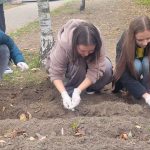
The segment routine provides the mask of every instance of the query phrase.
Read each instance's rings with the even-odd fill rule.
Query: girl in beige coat
[[[63,100],[63,104],[65,108],[69,109],[73,109],[79,104],[81,99],[80,95],[82,91],[87,90],[87,92],[92,93],[100,91],[105,85],[111,82],[112,76],[112,65],[110,61],[105,54],[105,49],[103,43],[102,38],[98,29],[94,25],[83,20],[76,19],[72,19],[67,22],[61,29],[58,34],[57,42],[52,50],[48,56],[47,63],[50,78],[53,83],[61,94]]]

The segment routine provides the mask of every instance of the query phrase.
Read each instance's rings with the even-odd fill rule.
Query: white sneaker
[[[92,95],[95,94],[95,91],[87,88],[86,91],[86,92],[88,95]]]
[[[9,74],[13,73],[13,70],[9,67],[8,66],[4,72],[4,74]]]

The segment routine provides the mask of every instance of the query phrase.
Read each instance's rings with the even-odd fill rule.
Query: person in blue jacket
[[[132,95],[137,99],[143,98],[148,105],[150,105],[150,18],[146,16],[142,16],[135,18],[130,24],[128,29],[123,33],[118,43],[117,42],[116,53],[116,69],[114,74],[114,78],[115,86],[114,91],[115,93],[124,88],[126,88],[129,92]]]
[[[4,72],[9,62],[10,61],[12,60],[13,61],[15,65],[21,69],[21,71],[23,71],[29,68],[27,64],[26,65],[25,60],[21,52],[17,46],[11,38],[6,34],[2,31],[0,29],[0,79],[1,81]]]

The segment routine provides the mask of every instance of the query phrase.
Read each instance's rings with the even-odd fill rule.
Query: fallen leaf
[[[29,50],[29,48],[23,48],[23,50]]]
[[[74,134],[76,135],[74,136],[82,136],[82,133],[78,132]]]
[[[11,93],[11,99],[13,99],[17,97],[17,93]]]
[[[62,127],[61,131],[61,135],[64,135],[64,129]]]
[[[2,140],[0,140],[0,147],[4,147],[6,143],[6,141]]]
[[[34,137],[30,137],[29,139],[30,141],[34,141],[36,139]]]
[[[14,107],[14,105],[12,104],[9,105],[12,107]]]
[[[122,133],[120,136],[121,139],[126,140],[128,139],[128,135],[126,133]]]
[[[5,134],[4,135],[5,138],[12,138],[12,132],[14,131],[10,130],[7,130]]]
[[[22,136],[27,136],[27,134],[24,130],[16,129],[18,130],[14,129],[13,131],[5,133],[4,136],[6,138],[15,138],[17,136],[24,135]]]
[[[42,108],[38,108],[38,109],[34,111],[36,113],[42,110],[40,109]]]
[[[29,112],[25,112],[19,115],[19,117],[20,121],[24,121],[23,122],[30,120],[32,117],[32,116]]]
[[[85,136],[85,132],[84,128],[77,128],[75,132],[75,136]]]
[[[128,134],[128,137],[131,138],[133,137],[131,130]]]
[[[21,130],[17,129],[19,130],[14,130],[14,133],[15,131],[17,136],[23,135],[27,135],[26,132],[27,131]]]
[[[27,112],[28,116],[29,121],[32,117],[31,113]]]
[[[0,143],[6,143],[6,141],[2,140],[0,140]]]
[[[138,125],[134,126],[138,129],[141,129],[141,126]]]
[[[3,106],[2,111],[4,112],[6,108],[6,107]]]
[[[41,135],[38,133],[36,133],[34,137],[36,139],[37,139],[41,141],[47,138],[46,137],[46,136]]]
[[[35,72],[40,71],[40,68],[32,68],[31,71]]]
[[[20,121],[24,121],[24,122],[28,120],[26,116],[26,114],[21,114],[19,117]]]

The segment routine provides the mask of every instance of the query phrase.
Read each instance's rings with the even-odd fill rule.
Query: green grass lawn
[[[10,9],[16,7],[23,5],[23,3],[17,4],[12,4],[8,2],[4,3],[4,10]]]
[[[146,5],[150,5],[150,0],[137,0],[135,1],[139,4]]]

